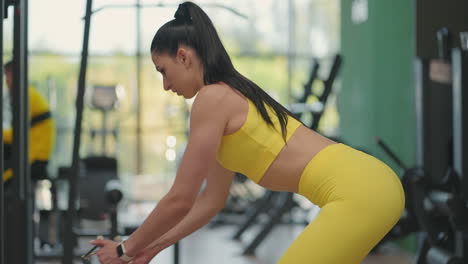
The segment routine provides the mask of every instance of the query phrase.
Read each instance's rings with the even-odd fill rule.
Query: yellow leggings
[[[359,264],[371,250],[397,222],[404,209],[404,193],[399,179],[391,169],[382,162],[371,156],[342,144],[334,144],[328,146],[317,154],[308,164],[302,173],[299,185],[299,193],[321,208],[320,213],[305,229],[287,250],[281,258],[278,264]]]

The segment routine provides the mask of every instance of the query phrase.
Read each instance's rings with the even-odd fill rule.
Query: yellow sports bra
[[[285,145],[285,142],[282,136],[280,124],[276,114],[272,108],[265,104],[268,113],[274,125],[274,128],[266,123],[253,103],[248,98],[248,112],[246,120],[240,129],[233,133],[223,137],[217,155],[218,162],[224,167],[229,170],[241,173],[257,183],[260,181],[263,175]],[[288,141],[300,124],[296,119],[288,116],[286,142]]]

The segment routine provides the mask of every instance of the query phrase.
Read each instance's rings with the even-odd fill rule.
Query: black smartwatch
[[[134,258],[129,256],[126,253],[125,247],[124,246],[124,242],[120,242],[122,243],[118,244],[116,250],[117,250],[117,254],[119,258],[120,259],[126,262],[130,261]]]

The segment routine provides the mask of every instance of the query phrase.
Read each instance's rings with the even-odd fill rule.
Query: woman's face
[[[203,73],[198,59],[193,50],[182,48],[179,49],[175,57],[165,53],[164,54],[152,52],[152,60],[158,72],[160,72],[163,78],[163,86],[166,91],[170,90],[180,96],[182,96],[187,99],[194,97],[203,85]]]

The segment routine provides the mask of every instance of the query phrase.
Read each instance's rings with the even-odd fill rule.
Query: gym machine
[[[417,163],[415,167],[408,169],[382,141],[378,139],[378,144],[389,154],[392,159],[404,169],[402,180],[406,195],[406,206],[405,213],[397,224],[383,241],[400,238],[412,233],[419,233],[421,237],[420,245],[417,252],[417,264],[460,264],[468,262],[468,178],[466,174],[468,167],[468,145],[466,141],[468,117],[468,98],[466,94],[468,85],[468,47],[463,45],[459,48],[452,48],[450,35],[447,29],[443,28],[437,34],[439,53],[439,57],[435,59],[421,58],[416,58],[416,118],[417,138],[416,151]]]
[[[74,235],[73,240],[76,246],[78,237],[96,237],[100,235],[119,240],[120,235],[117,214],[118,204],[122,200],[123,196],[121,185],[118,175],[118,163],[116,158],[108,156],[106,152],[107,147],[106,140],[109,133],[116,139],[118,133],[116,128],[108,130],[108,113],[117,108],[119,99],[118,86],[112,85],[98,85],[92,87],[90,101],[92,108],[102,113],[102,126],[98,129],[91,129],[91,143],[95,143],[95,138],[99,135],[102,140],[102,152],[82,158],[80,162],[81,172],[78,178],[78,184],[77,188],[78,196],[75,202],[77,213],[73,230]],[[61,224],[66,222],[61,218],[69,208],[62,202],[67,200],[66,196],[70,186],[69,182],[70,172],[70,167],[60,167],[58,170],[58,177],[53,182],[53,200],[54,208],[53,213],[58,214],[57,232],[59,235],[55,238],[49,238],[49,240],[58,241],[54,243],[48,243],[53,247],[49,250],[36,251],[37,258],[56,258],[62,255],[62,250],[61,246],[65,242],[61,239],[63,231]],[[110,223],[110,227],[108,231],[88,230],[82,227],[80,220],[90,220]],[[41,228],[46,229],[50,224],[47,223],[43,224],[41,218],[40,229],[41,234],[49,234],[48,230],[41,230]]]

